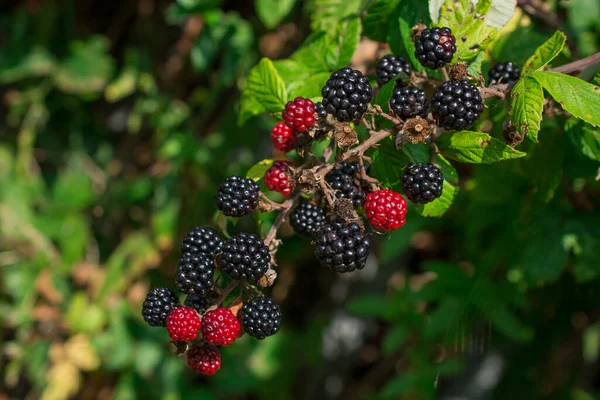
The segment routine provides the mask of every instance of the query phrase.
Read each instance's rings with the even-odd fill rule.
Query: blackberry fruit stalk
[[[347,67],[333,72],[322,89],[321,93],[323,97],[322,103],[327,113],[332,114],[339,122],[347,122],[359,120],[367,110],[372,97],[372,88],[367,78],[359,71]]]
[[[427,99],[426,92],[415,87],[407,87],[405,88],[395,88],[389,103],[391,109],[400,119],[405,120],[419,116],[426,119],[429,109],[429,100]]]
[[[259,199],[259,186],[253,180],[236,176],[230,176],[221,183],[217,189],[216,197],[217,207],[220,210],[227,216],[236,217],[241,217],[252,212],[257,208]]]
[[[451,81],[444,82],[439,86],[434,95],[431,102],[432,106],[432,112],[438,123],[448,130],[460,130],[469,128],[478,120],[480,115],[484,108],[483,101],[479,92],[478,88],[465,80]]]
[[[241,233],[232,237],[226,241],[223,247],[222,253],[217,257],[217,261],[223,272],[234,279],[255,283],[262,277],[270,266],[271,258],[268,248],[256,234]]]
[[[290,216],[290,224],[294,230],[294,232],[300,235],[311,237],[315,236],[318,231],[325,224],[325,215],[323,210],[319,207],[310,203],[304,202],[294,209]]]
[[[424,29],[415,42],[415,55],[418,61],[425,67],[431,69],[438,69],[451,62],[454,54],[457,50],[455,37],[452,34],[450,28],[445,27],[441,28]]]
[[[182,254],[188,254],[192,256],[205,256],[212,260],[215,257],[216,253],[220,251],[223,244],[223,241],[217,232],[211,228],[198,226],[188,232],[183,240],[181,251]]]
[[[280,306],[270,298],[264,297],[258,297],[244,303],[242,310],[242,314],[241,323],[247,333],[251,336],[261,340],[278,332],[280,328],[282,316]]]
[[[350,272],[364,268],[371,246],[371,242],[368,236],[361,230],[359,225],[353,222],[349,223],[339,220],[335,220],[326,224],[321,230],[317,236],[315,247],[315,255],[322,265],[329,268],[334,271],[340,273]]]
[[[350,199],[352,202],[354,207],[360,207],[364,201],[365,195],[360,186],[356,183],[360,166],[357,162],[352,163],[342,162],[334,167],[325,177],[326,182],[328,183],[335,192],[336,198],[343,198]]]
[[[402,178],[402,187],[405,194],[412,202],[423,204],[430,202],[441,196],[443,189],[443,184],[444,178],[441,170],[431,163],[412,163],[407,166]]]
[[[381,86],[393,79],[402,72],[410,76],[411,71],[410,65],[404,57],[388,54],[380,59],[377,63],[376,68],[377,84]],[[405,86],[405,83],[401,79],[397,79],[396,85],[401,86]]]
[[[179,300],[175,293],[169,289],[164,287],[152,289],[147,295],[142,307],[142,315],[146,323],[147,323],[151,326],[166,326],[167,318],[171,311],[180,305]]]
[[[489,82],[493,85],[499,83],[509,83],[516,82],[520,77],[520,68],[510,61],[506,61],[508,62],[499,63],[490,68],[489,73]]]
[[[193,256],[185,253],[181,258],[178,264],[175,279],[178,290],[183,293],[190,295],[197,295],[202,296],[206,294],[208,290],[212,288],[214,283],[213,279],[214,269],[214,260],[208,258],[204,256]]]

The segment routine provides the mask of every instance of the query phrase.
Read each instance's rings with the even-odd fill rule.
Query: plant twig
[[[442,74],[444,78],[444,81],[450,81],[450,78],[448,73],[446,67],[442,67],[441,70]]]
[[[583,70],[587,67],[600,62],[600,51],[598,53],[570,63],[551,69],[550,71],[554,72],[565,73],[569,73]]]
[[[295,202],[299,197],[301,193],[300,191],[295,191],[290,198],[285,201],[282,205],[281,210],[272,226],[266,236],[264,242],[264,244],[268,247],[275,238],[278,230],[283,223],[287,217],[293,206]]]

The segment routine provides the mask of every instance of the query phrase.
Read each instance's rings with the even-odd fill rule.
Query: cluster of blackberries
[[[189,367],[208,376],[214,374],[220,367],[221,361],[220,354],[216,346],[227,346],[232,343],[244,332],[258,339],[263,339],[274,334],[279,330],[281,322],[281,307],[270,298],[260,296],[246,300],[241,307],[228,308],[218,304],[224,300],[219,297],[220,291],[214,287],[214,270],[219,267],[224,274],[235,280],[247,283],[257,283],[269,267],[271,260],[268,248],[257,235],[242,233],[223,241],[216,231],[207,227],[195,227],[185,236],[181,248],[181,257],[176,271],[175,284],[178,290],[187,296],[183,305],[177,295],[170,289],[163,287],[152,289],[148,294],[142,306],[142,316],[149,325],[154,326],[166,327],[170,336],[174,342],[191,342],[201,337],[199,341],[191,345],[186,351]]]
[[[364,203],[365,195],[360,185],[360,167],[358,162],[349,163],[347,162],[342,162],[334,167],[326,176],[325,178],[330,187],[335,191],[336,198],[343,198],[351,200],[354,207],[359,207]]]

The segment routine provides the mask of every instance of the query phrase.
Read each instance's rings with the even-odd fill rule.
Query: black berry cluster
[[[333,115],[338,121],[343,122],[355,121],[359,120],[367,110],[372,97],[372,88],[367,78],[359,71],[347,67],[336,71],[331,74],[330,78],[322,89],[321,93],[323,97],[322,103],[328,113]]]
[[[418,61],[425,67],[431,69],[438,69],[451,62],[453,58],[454,54],[457,50],[455,37],[452,34],[450,28],[445,27],[441,28],[424,29],[415,42],[415,55]]]
[[[312,237],[321,229],[325,222],[325,215],[323,210],[318,206],[311,203],[303,202],[293,210],[290,216],[290,223],[295,232],[300,235]]]
[[[218,264],[225,273],[232,278],[237,280],[256,283],[265,273],[270,266],[271,258],[268,247],[264,245],[263,241],[255,234],[242,233],[231,237],[225,242],[222,252],[217,258]]]
[[[499,83],[511,83],[517,81],[520,77],[520,68],[510,61],[495,64],[489,71],[489,83],[493,85]]]
[[[257,297],[244,303],[242,311],[241,323],[247,333],[251,336],[261,340],[278,332],[280,328],[282,315],[279,304],[270,298],[266,297]]]
[[[479,117],[484,108],[483,101],[477,87],[465,80],[443,82],[436,91],[431,102],[432,108],[432,112],[438,123],[448,130],[460,130],[470,128]]]
[[[213,260],[216,253],[220,251],[223,244],[222,240],[218,234],[213,228],[198,226],[188,232],[183,241],[181,248],[181,253],[196,256],[203,255]]]
[[[183,254],[177,267],[176,276],[176,284],[179,291],[189,295],[205,295],[212,287],[214,283],[213,279],[214,271],[214,260],[202,255]]]
[[[397,88],[393,91],[392,97],[390,100],[390,108],[399,118],[404,120],[419,116],[426,119],[429,109],[429,100],[427,99],[426,92],[415,87]]]
[[[357,184],[359,172],[359,163],[355,162],[354,163],[342,162],[334,167],[325,177],[326,181],[335,192],[335,197],[350,199],[355,207],[359,207],[364,203],[365,195],[361,187]]]
[[[328,223],[322,228],[317,237],[315,244],[315,255],[322,265],[329,268],[334,271],[340,273],[350,272],[364,268],[371,246],[371,242],[368,236],[363,232],[358,224],[354,222],[349,223],[339,220],[335,220]]]
[[[241,217],[252,212],[257,208],[260,189],[258,185],[253,180],[236,176],[231,176],[224,180],[217,189],[216,198],[217,208],[223,212],[226,216],[237,217]]]
[[[442,193],[444,180],[442,172],[434,165],[430,163],[412,163],[407,166],[402,178],[402,187],[405,194],[412,202],[423,204],[428,203],[440,197]]]
[[[190,307],[196,310],[196,312],[200,315],[204,314],[210,305],[210,299],[204,296],[194,295],[188,295],[185,300],[184,303],[185,306]]]
[[[327,111],[325,108],[325,107],[322,102],[316,102],[314,108],[315,114],[317,115],[317,119],[322,120],[326,119],[327,115]]]
[[[142,316],[147,323],[152,326],[166,326],[166,321],[168,316],[172,310],[180,305],[179,300],[173,291],[167,288],[161,287],[152,289],[148,294],[142,306]]]
[[[411,72],[410,64],[404,57],[388,54],[380,59],[377,63],[376,68],[377,83],[381,86],[393,79],[402,72],[410,76]],[[404,86],[404,82],[400,79],[395,82],[399,86]]]

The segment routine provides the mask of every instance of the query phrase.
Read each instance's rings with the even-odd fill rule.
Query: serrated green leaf
[[[517,0],[492,0],[492,4],[488,16],[486,23],[491,26],[501,29],[504,27],[513,16],[516,10]]]
[[[373,162],[371,166],[370,174],[377,179],[386,187],[397,191],[401,191],[401,182],[402,168],[412,160],[402,151],[394,149],[393,139],[387,139],[379,143],[381,145],[373,152],[372,156]]]
[[[330,72],[320,72],[312,75],[301,81],[296,81],[288,88],[289,92],[289,98],[291,99],[300,96],[307,98],[314,99],[318,99],[319,102],[321,98],[321,91],[326,82],[330,76]]]
[[[561,73],[546,71],[538,71],[532,75],[557,102],[568,112],[574,116],[596,127],[600,127],[600,87],[589,83],[577,78]]]
[[[444,177],[443,190],[441,196],[432,202],[422,205],[417,205],[416,209],[419,214],[426,217],[440,217],[449,209],[458,191],[458,174],[452,165],[441,155],[437,154],[433,162],[441,168]],[[419,162],[426,163],[430,162],[430,147],[424,144],[406,144],[400,149],[410,158],[411,162],[417,163]]]
[[[376,0],[369,7],[363,21],[364,35],[371,39],[380,42],[386,42],[391,18],[396,8],[399,4],[401,0]]]
[[[257,181],[263,178],[266,171],[273,165],[274,159],[264,159],[251,167],[246,174],[246,178],[253,179],[251,180]]]
[[[375,97],[374,104],[380,106],[384,110],[389,110],[389,101],[391,98],[395,87],[396,79],[392,79],[379,88]]]
[[[311,18],[311,27],[313,31],[325,31],[331,33],[335,32],[337,26],[348,17],[359,15],[364,2],[364,0],[313,0],[310,12]]]
[[[536,80],[531,77],[526,77],[519,80],[513,88],[511,92],[511,119],[512,125],[516,128],[518,132],[535,142],[538,141],[537,136],[539,131],[542,118],[543,105],[544,101],[544,95],[542,87]]]
[[[419,0],[403,0],[395,10],[391,18],[389,26],[389,44],[394,53],[406,57],[415,71],[424,71],[424,67],[417,60],[414,54],[415,50],[414,44],[412,40],[412,27],[417,24],[421,23],[425,24],[429,24],[429,15],[426,2]]]
[[[523,157],[527,154],[517,150],[509,146],[503,142],[484,133],[468,131],[453,132],[455,133],[448,132],[437,138],[436,143],[446,156],[457,161],[468,163],[482,163],[487,164],[505,160]]]
[[[271,29],[278,25],[292,10],[297,0],[255,0],[255,6],[258,17],[264,24],[267,28]]]
[[[579,149],[584,156],[596,161],[600,161],[600,132],[592,127],[581,122],[577,123],[575,119],[569,119],[565,125],[565,132],[574,145]]]
[[[556,31],[551,38],[547,40],[544,44],[537,48],[533,55],[527,60],[522,69],[522,76],[525,76],[541,69],[554,59],[562,50],[566,42],[566,36],[560,31]]]
[[[267,58],[263,58],[250,72],[247,83],[242,93],[241,104],[238,122],[241,125],[248,119],[265,111],[274,112],[279,112],[283,110],[287,101],[287,94],[285,85],[273,63]]]

